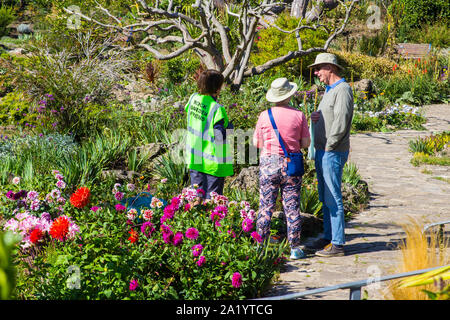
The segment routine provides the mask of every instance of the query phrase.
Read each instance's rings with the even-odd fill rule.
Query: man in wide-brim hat
[[[343,168],[348,158],[350,146],[350,132],[353,113],[353,96],[351,87],[338,73],[344,68],[338,64],[336,56],[329,53],[321,53],[316,56],[315,62],[308,67],[314,68],[314,73],[320,81],[326,84],[326,91],[316,111],[311,114],[311,119],[314,125],[315,164],[318,182],[319,199],[323,204],[324,237],[315,242],[310,248],[316,250],[316,255],[327,257],[344,255],[345,233],[345,227],[344,212],[341,189],[342,175]]]

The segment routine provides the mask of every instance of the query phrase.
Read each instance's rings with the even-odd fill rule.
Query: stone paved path
[[[344,257],[323,258],[310,255],[305,259],[288,262],[286,271],[281,273],[279,281],[267,295],[269,296],[280,295],[366,279],[370,277],[390,275],[396,273],[395,266],[401,255],[395,245],[404,238],[403,230],[397,223],[406,222],[409,215],[415,217],[426,223],[450,220],[450,183],[432,178],[438,176],[449,179],[450,167],[425,166],[415,167],[410,164],[411,154],[408,150],[409,140],[450,129],[450,104],[424,106],[427,119],[426,131],[403,130],[390,133],[372,133],[352,135],[349,161],[356,164],[363,179],[368,182],[371,195],[370,206],[346,224],[346,253]],[[305,298],[314,299],[340,300],[349,298],[349,290],[337,290]],[[366,287],[369,299],[383,299],[384,281],[380,287]],[[423,168],[430,170],[431,174],[422,173]],[[446,231],[450,230],[447,224]]]

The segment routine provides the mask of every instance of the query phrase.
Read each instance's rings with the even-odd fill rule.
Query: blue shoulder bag
[[[287,172],[286,172],[288,176],[295,176],[299,177],[303,176],[304,172],[303,154],[301,152],[297,153],[287,153],[282,137],[280,135],[273,117],[272,112],[270,107],[268,110],[269,117],[272,124],[274,130],[279,140],[282,149],[287,160]]]

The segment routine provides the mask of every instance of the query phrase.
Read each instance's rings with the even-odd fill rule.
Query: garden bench
[[[394,46],[400,56],[407,59],[415,59],[422,58],[426,56],[431,53],[431,44],[425,44],[405,43],[401,43]]]

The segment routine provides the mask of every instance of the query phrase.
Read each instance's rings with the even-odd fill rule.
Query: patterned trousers
[[[278,155],[273,155],[269,156],[262,156],[260,159],[260,171],[259,175],[260,189],[260,206],[257,221],[257,231],[265,241],[270,235],[270,230],[271,218],[274,211],[279,190],[281,190],[281,195],[284,212],[287,222],[287,230],[288,240],[291,247],[297,247],[300,243],[301,224],[300,205],[300,194],[302,181],[302,177],[291,177],[286,175],[286,161],[284,156]]]

